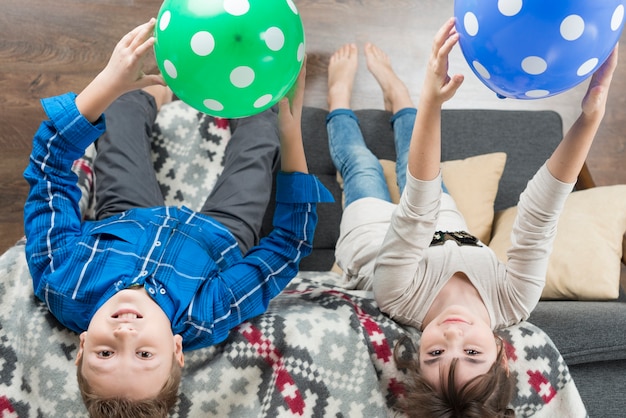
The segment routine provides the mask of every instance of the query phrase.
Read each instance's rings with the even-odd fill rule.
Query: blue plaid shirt
[[[316,177],[301,173],[278,173],[274,231],[243,256],[233,235],[221,224],[210,217],[183,207],[137,208],[100,221],[82,221],[78,203],[81,196],[76,177],[71,168],[73,161],[82,156],[86,148],[105,131],[104,115],[93,125],[81,115],[75,105],[75,94],[69,94],[42,100],[42,104],[50,120],[43,122],[35,135],[30,162],[24,174],[31,187],[25,207],[26,254],[36,296],[46,303],[49,309],[61,323],[77,333],[86,330],[95,312],[118,291],[136,285],[143,286],[171,320],[173,333],[182,335],[186,351],[222,342],[231,329],[245,320],[263,313],[270,302],[297,273],[300,260],[311,252],[313,235],[317,223],[316,202],[332,201],[332,196]]]

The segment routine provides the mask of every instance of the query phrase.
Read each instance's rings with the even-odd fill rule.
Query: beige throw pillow
[[[626,230],[626,185],[616,185],[599,187],[573,192],[568,198],[559,221],[553,251],[549,261],[546,283],[542,296],[543,299],[583,300],[604,300],[617,299],[619,292],[623,241]],[[494,233],[489,245],[495,252],[500,260],[506,261],[506,252],[510,245],[510,235],[517,210],[516,206],[495,214]]]
[[[501,152],[479,155],[460,160],[446,161],[442,163],[442,174],[443,180],[451,196],[455,199],[458,209],[463,215],[468,226],[469,232],[477,237],[484,243],[489,243],[494,215],[494,202],[497,194],[499,182],[506,164],[506,154]],[[387,160],[381,160],[392,198],[396,204],[399,200],[399,192],[396,182],[395,163]]]

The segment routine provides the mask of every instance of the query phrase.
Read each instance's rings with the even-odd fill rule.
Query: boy
[[[238,120],[226,152],[224,171],[201,211],[163,206],[149,155],[149,131],[156,116],[156,102],[167,101],[167,90],[161,75],[146,75],[141,71],[144,58],[153,45],[154,18],[124,36],[113,51],[108,64],[78,96],[71,93],[41,101],[50,121],[44,121],[35,135],[30,163],[24,175],[31,188],[25,207],[26,253],[36,295],[64,325],[80,334],[77,375],[85,403],[92,416],[165,416],[175,402],[185,351],[223,342],[231,328],[265,311],[271,299],[279,293],[297,273],[300,260],[310,253],[317,219],[315,203],[333,201],[329,191],[308,171],[302,144],[301,123],[305,70],[298,77],[293,98],[280,100],[278,115],[271,109],[249,118]],[[70,166],[97,139],[97,221],[82,222],[78,204],[80,193]],[[277,201],[273,231],[258,243],[258,233],[271,191],[273,163],[277,161],[280,144],[281,170],[277,178]]]

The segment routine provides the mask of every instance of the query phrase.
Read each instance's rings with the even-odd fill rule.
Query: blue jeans
[[[361,132],[358,119],[351,109],[338,109],[329,113],[326,119],[330,152],[332,160],[344,180],[344,190],[345,206],[359,199],[366,197],[372,197],[392,202],[382,168],[378,159],[368,148]],[[401,194],[404,189],[406,182],[406,173],[410,143],[417,110],[413,108],[404,108],[393,115],[390,120],[393,129],[396,154],[396,168],[397,182]]]

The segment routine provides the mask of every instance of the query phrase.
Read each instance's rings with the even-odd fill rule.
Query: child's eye
[[[152,357],[152,353],[145,351],[141,351],[137,352],[137,355],[142,358],[150,358]]]
[[[107,358],[112,356],[113,354],[113,352],[108,350],[102,350],[97,353],[99,357],[103,358]]]
[[[479,351],[472,349],[466,349],[465,352],[468,355],[472,356],[479,355],[480,353]]]
[[[430,355],[433,356],[440,356],[443,352],[443,350],[433,350],[427,353]]]

